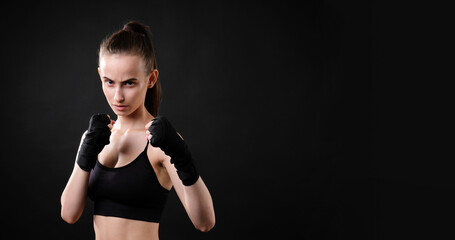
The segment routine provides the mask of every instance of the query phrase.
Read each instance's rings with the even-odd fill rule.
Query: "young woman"
[[[189,217],[196,228],[204,232],[209,231],[215,225],[215,216],[211,195],[197,171],[187,146],[182,138],[167,119],[158,115],[161,91],[155,55],[149,27],[139,22],[128,22],[123,28],[106,39],[100,45],[98,70],[104,94],[113,111],[117,116],[117,120],[113,122],[107,114],[95,114],[90,118],[88,130],[83,134],[76,158],[76,164],[61,197],[61,218],[71,224],[76,222],[83,212],[87,195],[94,201],[94,227],[97,240],[158,239],[159,222],[170,188],[174,188]]]

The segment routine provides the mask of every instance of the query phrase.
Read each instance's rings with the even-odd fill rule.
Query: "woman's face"
[[[147,89],[152,86],[157,81],[152,78],[153,71],[148,74],[146,73],[144,63],[141,57],[137,55],[123,54],[103,54],[100,59],[99,63],[100,65],[98,70],[102,83],[102,89],[110,106],[116,115],[121,116],[127,116],[134,113],[139,109],[144,107],[144,102]]]

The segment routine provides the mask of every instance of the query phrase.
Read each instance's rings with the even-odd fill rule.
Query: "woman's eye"
[[[134,83],[130,81],[126,81],[125,84],[126,86],[130,86],[134,85]]]
[[[114,82],[110,80],[107,80],[106,83],[108,85],[112,85]]]

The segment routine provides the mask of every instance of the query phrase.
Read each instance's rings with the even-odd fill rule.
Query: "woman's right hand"
[[[113,123],[113,122],[107,114],[102,114],[98,113],[93,115],[90,120],[88,130],[84,134],[77,156],[77,162],[81,169],[88,172],[93,168],[95,164],[97,159],[97,155],[101,152],[105,145],[109,144],[111,142],[109,140]]]

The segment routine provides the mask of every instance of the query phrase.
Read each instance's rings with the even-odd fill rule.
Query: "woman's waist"
[[[96,240],[159,240],[158,235],[159,223],[116,217],[108,216],[94,215],[93,219],[94,221],[94,225]]]

